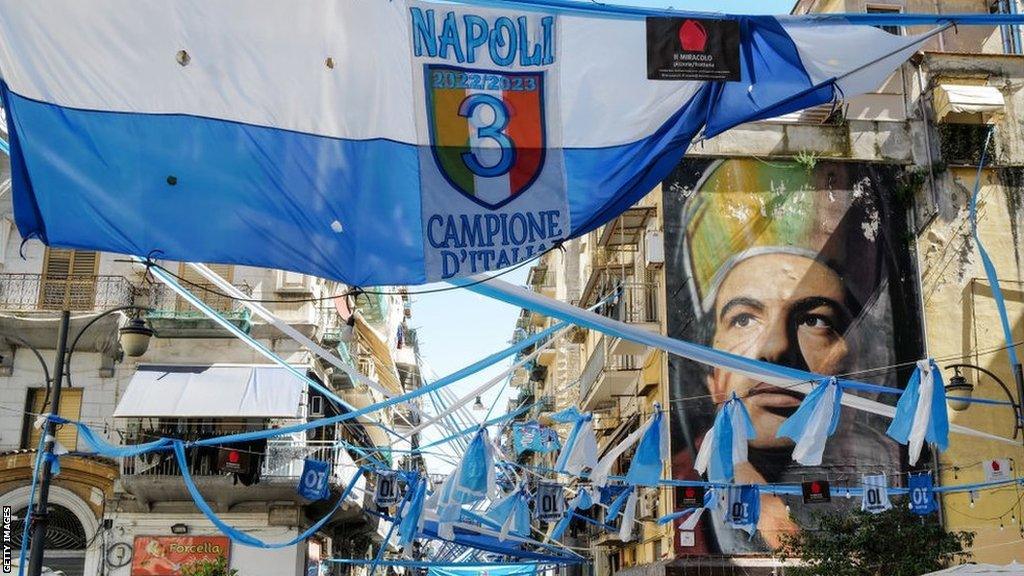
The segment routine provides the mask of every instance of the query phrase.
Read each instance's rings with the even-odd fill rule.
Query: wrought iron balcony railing
[[[11,311],[54,310],[89,311],[133,304],[137,293],[135,288],[127,278],[114,275],[83,275],[65,276],[19,273],[2,273],[0,277],[0,310]]]
[[[167,286],[162,284],[154,284],[142,290],[142,296],[154,310],[148,315],[152,318],[194,319],[206,319],[205,315]],[[249,317],[248,310],[242,303],[224,294],[215,286],[211,284],[185,285],[185,287],[191,292],[214,310],[220,313],[229,319],[245,319]],[[253,288],[249,285],[244,283],[234,285],[246,296],[252,296]]]

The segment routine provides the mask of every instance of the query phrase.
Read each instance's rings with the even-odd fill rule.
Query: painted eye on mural
[[[815,314],[810,314],[803,317],[799,320],[799,326],[820,330],[834,330],[835,328],[834,322],[831,319],[821,315]]]
[[[754,314],[744,312],[734,315],[729,321],[729,327],[744,328],[753,325],[756,320]]]

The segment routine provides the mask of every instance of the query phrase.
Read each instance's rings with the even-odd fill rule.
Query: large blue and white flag
[[[658,17],[522,3],[436,3],[406,0],[272,2],[268,0],[51,0],[40,2],[5,0],[0,5],[0,93],[8,112],[15,214],[20,234],[53,245],[182,260],[238,264],[294,270],[358,285],[416,284],[507,267],[597,227],[625,210],[669,174],[697,133],[712,136],[740,123],[782,114],[872,90],[927,37],[895,35],[837,18],[718,16],[662,11]]]

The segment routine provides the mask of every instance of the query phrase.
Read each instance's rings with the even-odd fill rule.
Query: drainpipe
[[[938,194],[934,170],[934,164],[932,144],[930,134],[931,130],[927,107],[925,105],[926,92],[924,78],[921,64],[923,60],[912,59],[915,69],[915,74],[919,91],[918,104],[918,109],[922,125],[925,143],[928,173],[928,178],[930,197],[933,209],[926,222],[921,224],[922,229],[930,223],[938,212]],[[915,220],[915,234],[918,230],[918,224]]]
[[[1020,26],[1011,26],[1013,25],[1007,27],[1012,34],[1013,46],[1013,54],[1024,54],[1024,45],[1022,45],[1022,39]],[[1010,14],[1017,15],[1020,13],[1018,5],[1018,0],[1007,0]]]

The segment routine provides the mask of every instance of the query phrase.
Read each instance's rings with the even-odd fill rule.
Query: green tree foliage
[[[803,565],[785,570],[787,575],[806,576],[916,576],[939,570],[949,564],[960,563],[970,558],[974,535],[970,532],[947,533],[933,518],[921,517],[910,512],[905,505],[896,504],[891,510],[877,514],[858,511],[833,512],[817,516],[818,529],[804,529],[795,534],[783,537],[783,545],[775,552],[781,557],[801,560]]]
[[[197,562],[181,567],[181,576],[238,576],[238,570],[229,568],[227,560],[223,555],[215,560],[205,560]]]

